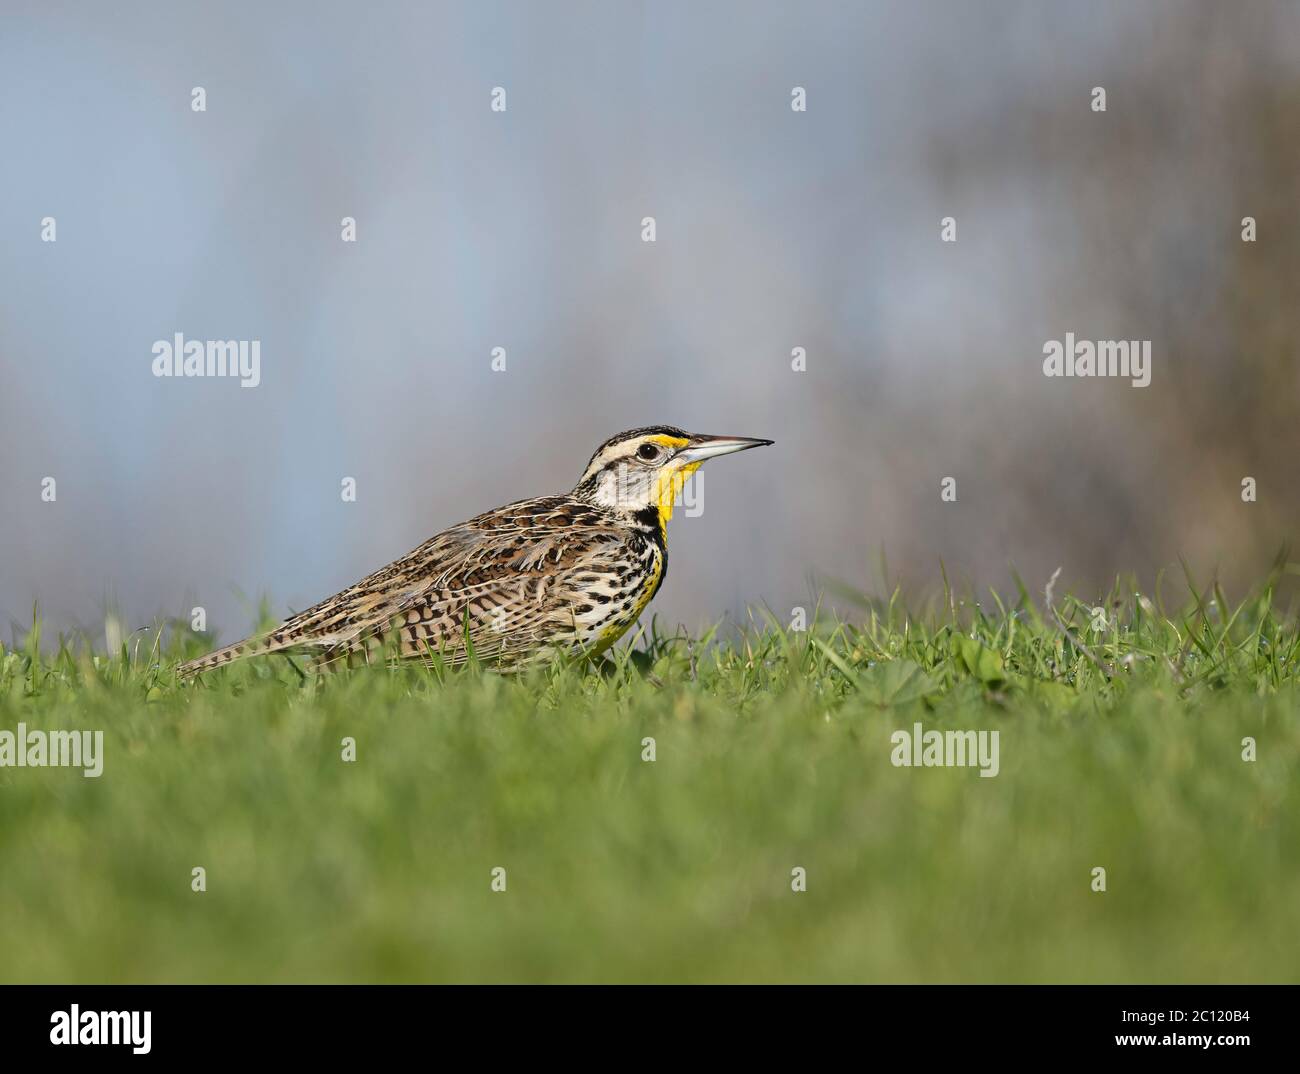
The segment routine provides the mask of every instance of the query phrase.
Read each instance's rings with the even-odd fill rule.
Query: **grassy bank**
[[[856,625],[815,622],[804,632],[773,623],[718,642],[654,638],[645,659],[603,669],[551,668],[525,678],[374,667],[306,680],[282,658],[252,662],[179,687],[172,668],[204,643],[178,635],[157,652],[137,637],[110,658],[69,647],[0,649],[0,728],[103,730],[103,775],[86,779],[78,769],[0,767],[0,980],[23,981],[1300,981],[1293,943],[1300,920],[1300,638],[1267,587],[1234,607],[1211,591],[1175,611],[1119,590],[1098,611],[1064,597],[1054,608],[992,599],[913,617],[884,602],[865,609]],[[895,767],[891,734],[921,727],[999,732],[997,777],[970,768]],[[792,892],[793,869],[806,870],[806,891]],[[206,870],[206,892],[191,890],[196,866]],[[1105,868],[1106,891],[1094,891],[1094,868]],[[1243,738],[1255,740],[1256,760],[1243,760]],[[491,890],[499,866],[506,891]]]

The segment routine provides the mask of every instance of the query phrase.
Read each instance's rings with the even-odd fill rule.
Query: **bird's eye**
[[[647,461],[653,461],[660,456],[660,450],[656,445],[649,443],[643,443],[637,450],[637,454],[640,459]]]

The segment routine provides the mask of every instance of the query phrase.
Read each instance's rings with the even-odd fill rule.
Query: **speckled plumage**
[[[768,442],[692,436],[672,427],[658,426],[623,433],[600,445],[573,492],[524,500],[484,513],[446,530],[347,589],[295,615],[267,634],[232,645],[180,666],[182,677],[212,669],[246,656],[292,649],[310,652],[323,664],[392,657],[463,663],[469,656],[466,639],[479,663],[504,670],[557,653],[597,654],[624,635],[661,586],[667,569],[666,522],[683,476],[699,466],[692,452],[725,453],[718,443],[754,446]],[[637,454],[657,450],[661,457],[651,461]]]

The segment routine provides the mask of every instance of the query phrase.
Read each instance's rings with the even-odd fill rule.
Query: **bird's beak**
[[[709,458],[762,446],[771,445],[773,440],[722,436],[694,436],[687,447],[678,452],[677,458],[690,462],[701,462]]]

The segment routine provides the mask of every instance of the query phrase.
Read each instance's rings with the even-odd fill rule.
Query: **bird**
[[[490,669],[510,671],[558,657],[597,657],[624,636],[662,586],[667,570],[667,526],[686,481],[709,458],[773,444],[766,439],[688,433],[674,426],[656,424],[622,432],[599,444],[571,492],[521,500],[486,512],[436,534],[405,555],[344,590],[288,618],[277,627],[179,665],[178,676],[185,679],[247,657],[279,652],[309,653],[318,669],[393,658],[454,667],[473,660]]]

